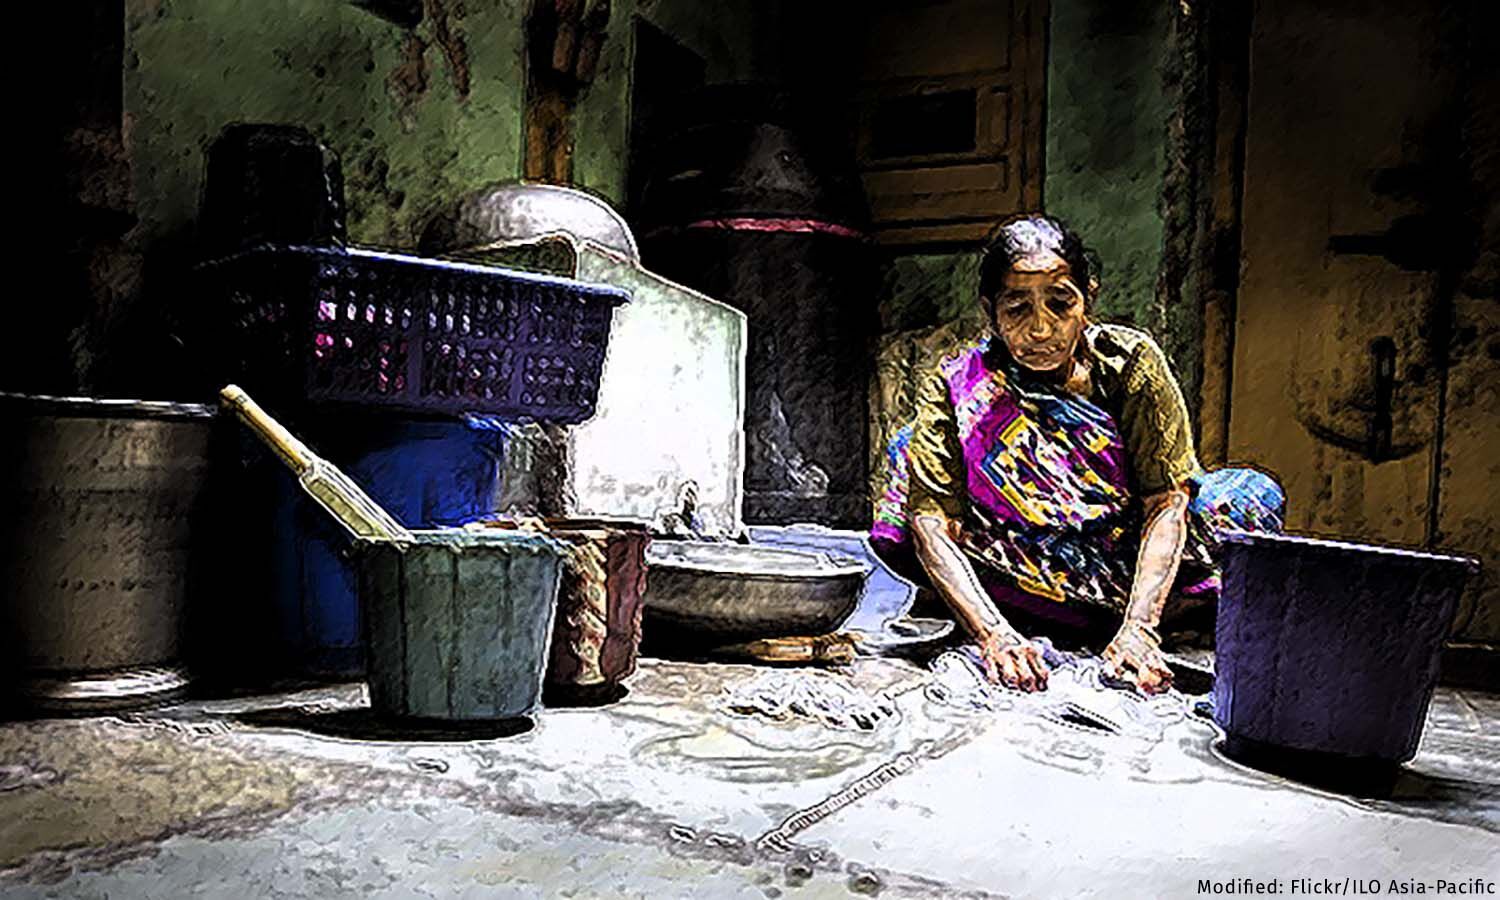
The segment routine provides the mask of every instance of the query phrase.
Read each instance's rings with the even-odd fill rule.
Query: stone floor
[[[1199,879],[1281,878],[1279,894],[1294,895],[1290,879],[1381,879],[1380,894],[1394,892],[1391,883],[1500,883],[1500,696],[1443,689],[1434,701],[1421,751],[1392,789],[1372,798],[1336,793],[1239,766],[1217,752],[1215,727],[1191,713],[1175,719],[1158,740],[1137,741],[1012,710],[973,712],[934,701],[928,672],[904,661],[862,658],[846,675],[817,675],[893,701],[897,713],[864,730],[834,728],[802,717],[781,721],[729,712],[725,692],[768,676],[765,668],[644,661],[625,698],[606,707],[545,710],[529,731],[481,736],[393,731],[370,718],[361,685],[185,704],[141,714],[0,724],[0,896],[22,898],[251,897],[803,897],[844,896],[1197,897]]]

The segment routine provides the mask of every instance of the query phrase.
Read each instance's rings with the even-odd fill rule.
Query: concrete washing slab
[[[522,897],[1121,896],[1198,896],[1198,879],[1279,878],[1288,896],[1291,878],[1389,881],[1500,881],[1500,697],[1443,689],[1434,702],[1420,754],[1380,799],[1335,794],[1240,766],[1215,751],[1216,730],[1203,718],[1186,714],[1150,743],[1010,711],[971,712],[932,700],[930,674],[906,661],[862,659],[846,674],[818,673],[871,695],[886,694],[897,712],[867,730],[834,728],[806,718],[777,721],[725,709],[727,692],[767,676],[766,668],[644,660],[625,698],[606,707],[544,710],[531,730],[482,738],[396,731],[369,718],[362,684],[187,704],[131,715],[0,724],[0,897]]]

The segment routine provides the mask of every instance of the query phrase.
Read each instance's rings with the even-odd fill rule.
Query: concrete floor
[[[1198,879],[1280,878],[1282,895],[1294,894],[1289,878],[1374,880],[1422,883],[1434,895],[1439,881],[1500,883],[1500,696],[1442,690],[1434,702],[1421,751],[1386,797],[1368,800],[1332,793],[1238,766],[1215,752],[1216,730],[1199,716],[1181,715],[1156,740],[1129,739],[1039,718],[1022,710],[971,712],[932,700],[928,672],[906,662],[864,659],[844,678],[866,693],[888,692],[899,713],[866,732],[736,715],[725,709],[725,692],[768,673],[751,667],[644,661],[627,698],[604,708],[546,710],[526,733],[466,740],[452,734],[391,732],[368,717],[362,686],[348,685],[274,696],[194,702],[142,714],[0,724],[0,896],[22,898],[248,897],[800,897],[845,896],[1196,897]]]

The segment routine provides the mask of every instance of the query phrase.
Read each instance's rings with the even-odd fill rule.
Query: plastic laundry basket
[[[1437,679],[1441,644],[1451,624],[1464,583],[1478,567],[1473,559],[1281,535],[1233,534],[1226,537],[1221,551],[1225,582],[1217,619],[1217,655],[1214,697],[1217,720],[1232,740],[1372,761],[1401,762],[1414,757]]]
[[[235,380],[278,404],[338,405],[423,415],[485,413],[507,418],[577,424],[594,415],[614,308],[628,299],[623,290],[496,268],[352,248],[261,246],[202,264],[194,269],[195,288],[206,301],[186,311],[185,329],[204,366],[218,381]]]

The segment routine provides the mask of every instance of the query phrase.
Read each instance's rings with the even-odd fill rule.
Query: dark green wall
[[[225,124],[235,121],[282,122],[310,128],[335,149],[343,160],[352,241],[410,248],[429,212],[457,195],[492,181],[519,177],[522,157],[523,59],[523,0],[427,0],[427,17],[410,32],[341,0],[128,0],[124,107],[140,225],[134,238],[144,246],[189,226],[199,203],[204,148]],[[640,14],[706,58],[713,82],[755,76],[753,0],[707,5],[688,0],[616,0],[598,79],[581,101],[576,128],[576,180],[614,200],[622,193],[628,128],[632,19]]]
[[[882,325],[885,332],[898,332],[944,324],[975,312],[980,253],[977,251],[942,253],[904,253],[888,257],[882,271]]]
[[[281,122],[307,127],[331,145],[343,159],[352,240],[383,245],[409,245],[418,219],[439,197],[486,180],[516,175],[520,156],[520,112],[523,92],[519,0],[472,5],[468,15],[448,20],[446,48],[438,45],[430,16],[413,34],[340,0],[311,3],[300,0],[144,0],[130,4],[127,24],[125,104],[142,239],[148,241],[181,227],[196,215],[206,144],[231,121]]]
[[[1163,76],[1168,61],[1172,26],[1170,4],[1134,0],[1058,0],[1052,4],[1051,47],[1048,70],[1044,199],[1048,211],[1066,220],[1097,250],[1104,264],[1103,288],[1098,314],[1151,328],[1163,243],[1162,193],[1171,106]]]
[[[522,154],[524,0],[427,0],[428,16],[410,32],[341,0],[127,0],[125,119],[140,225],[130,238],[138,250],[189,231],[199,202],[204,147],[230,121],[286,122],[309,127],[332,146],[343,160],[353,241],[410,248],[430,212],[459,194],[489,182],[520,176]],[[1077,226],[1104,258],[1106,278],[1099,314],[1157,328],[1170,319],[1152,310],[1163,245],[1161,205],[1170,101],[1165,75],[1171,40],[1171,7],[1139,0],[1054,0],[1050,8],[1044,206]],[[641,15],[707,59],[710,82],[773,76],[776,63],[754,0],[708,5],[688,0],[617,0],[598,78],[580,102],[576,127],[576,182],[617,201],[623,193],[629,122],[633,19]],[[977,252],[900,253],[888,258],[880,304],[887,333],[944,324],[972,311]]]

